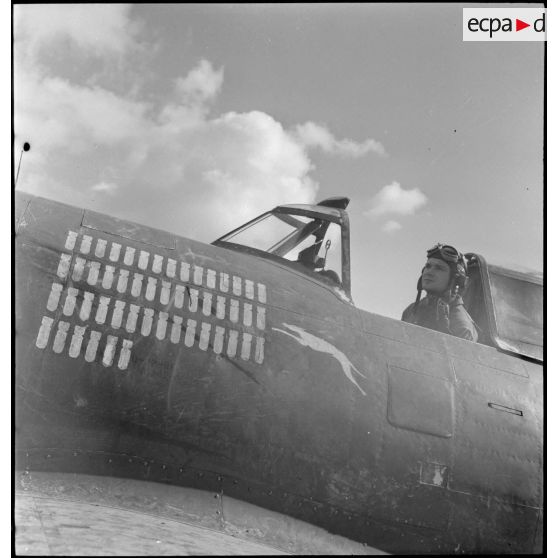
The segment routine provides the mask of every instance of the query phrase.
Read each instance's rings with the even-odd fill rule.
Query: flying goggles
[[[427,251],[427,256],[428,258],[437,256],[442,258],[444,261],[452,263],[463,263],[463,255],[456,249],[452,246],[446,244],[438,243],[436,245]]]

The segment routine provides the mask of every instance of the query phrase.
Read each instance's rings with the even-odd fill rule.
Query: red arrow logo
[[[528,27],[531,25],[521,20],[516,18],[516,31],[519,31]]]

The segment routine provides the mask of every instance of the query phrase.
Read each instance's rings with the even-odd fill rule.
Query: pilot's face
[[[428,258],[422,274],[422,287],[429,293],[440,295],[448,289],[450,278],[450,268],[449,264],[442,260],[435,258]]]

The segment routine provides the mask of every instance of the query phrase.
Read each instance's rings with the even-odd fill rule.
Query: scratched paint
[[[189,311],[192,312],[196,312],[198,308],[198,290],[193,288],[189,290],[189,299],[190,297],[189,306]]]
[[[114,242],[113,242],[111,246],[111,248],[109,256],[109,260],[113,262],[117,262],[120,256],[121,246],[121,244]]]
[[[174,304],[176,308],[180,309],[183,307],[184,301],[185,287],[182,285],[176,285],[175,292],[174,300]]]
[[[162,285],[160,295],[160,303],[165,306],[169,304],[170,299],[170,295],[171,283],[167,281],[162,281]]]
[[[234,330],[230,330],[229,335],[227,349],[227,356],[230,358],[234,358],[237,352],[238,338],[238,331]]]
[[[95,331],[91,331],[89,340],[86,348],[85,359],[88,362],[93,362],[95,359],[100,339],[101,339],[101,332]]]
[[[180,280],[184,282],[188,282],[189,281],[190,269],[190,264],[185,262],[181,262],[180,271]]]
[[[251,327],[252,325],[252,304],[248,303],[244,303],[244,305],[243,322],[245,327]]]
[[[215,289],[216,279],[216,271],[212,269],[207,269],[206,280],[206,284],[209,289]]]
[[[104,324],[107,315],[108,309],[108,305],[110,301],[110,297],[101,296],[99,304],[95,318],[95,321],[99,324]]]
[[[65,249],[71,251],[73,250],[75,246],[78,233],[73,231],[68,231],[68,233],[65,244]]]
[[[135,332],[137,326],[137,322],[140,308],[138,305],[130,304],[129,310],[128,314],[125,328],[127,332],[131,333]]]
[[[139,296],[141,292],[143,279],[144,276],[142,274],[134,273],[134,277],[131,290],[131,295],[135,297]]]
[[[243,335],[242,339],[241,358],[244,360],[249,360],[251,351],[252,335],[248,333],[244,332]]]
[[[112,316],[111,323],[111,328],[117,329],[121,327],[123,316],[125,305],[125,301],[115,301],[115,305]]]
[[[80,247],[80,252],[83,254],[89,254],[91,247],[92,241],[92,237],[88,235],[83,235]]]
[[[70,326],[69,322],[61,321],[58,324],[58,330],[57,330],[53,345],[53,351],[59,354],[63,351],[68,332]]]
[[[48,298],[47,303],[47,309],[52,312],[53,312],[57,309],[59,302],[63,286],[59,283],[53,283],[51,287],[51,291]]]
[[[367,395],[360,386],[353,375],[353,371],[364,379],[365,377],[350,361],[347,356],[334,346],[325,340],[307,332],[301,327],[283,323],[282,325],[291,332],[273,327],[272,329],[288,336],[296,340],[302,346],[311,348],[316,351],[325,353],[330,355],[337,360],[340,364],[344,374],[359,390],[363,395]]]
[[[114,278],[115,267],[110,265],[106,265],[105,268],[105,272],[102,281],[102,287],[107,290],[111,289]]]
[[[61,254],[61,256],[57,270],[57,274],[60,279],[66,279],[69,271],[72,256],[69,254]]]
[[[50,333],[54,321],[51,317],[43,316],[35,344],[39,349],[43,349],[47,346]]]
[[[152,271],[155,273],[160,274],[162,270],[162,266],[163,258],[161,255],[154,255],[153,260],[152,267]]]
[[[420,474],[419,483],[440,487],[445,487],[447,483],[446,483],[448,468],[447,466],[438,463],[424,462],[420,462]]]
[[[117,367],[121,370],[125,370],[128,366],[131,354],[131,349],[133,344],[131,340],[123,340]]]
[[[129,247],[127,247],[125,251],[124,260],[124,264],[128,266],[129,266],[133,265],[135,253],[135,248]]]
[[[167,260],[166,273],[167,277],[172,278],[174,278],[176,273],[176,264],[177,264],[176,260],[170,258]]]
[[[256,339],[255,356],[254,358],[257,364],[262,364],[264,360],[264,346],[265,340],[261,337],[257,337]]]
[[[259,306],[257,307],[256,324],[258,329],[265,329],[265,307]]]
[[[203,296],[202,313],[206,316],[210,316],[211,314],[212,302],[212,294],[208,292],[203,292]]]
[[[85,321],[89,319],[90,314],[94,297],[93,293],[85,291],[83,296],[84,296],[81,306],[79,316],[80,320]]]
[[[197,323],[195,320],[189,319],[187,321],[187,327],[185,336],[184,343],[187,347],[193,347],[195,340],[195,335]]]
[[[154,310],[149,308],[144,308],[144,314],[142,322],[141,331],[142,336],[147,336],[150,334],[152,327],[154,314]]]
[[[80,257],[76,257],[72,274],[72,280],[76,282],[80,281],[82,277],[86,263],[85,259]]]
[[[213,344],[213,349],[215,354],[221,354],[223,347],[224,336],[225,332],[225,328],[220,326],[216,326]]]
[[[83,337],[86,330],[86,326],[80,326],[76,325],[74,328],[74,332],[70,344],[69,353],[69,357],[76,358],[79,356],[83,340]]]
[[[118,338],[112,335],[108,335],[102,360],[102,364],[106,367],[108,367],[112,365],[114,359]]]
[[[107,241],[99,238],[97,241],[95,251],[95,256],[101,258],[105,256],[106,247],[107,245]]]
[[[229,288],[229,276],[227,273],[221,272],[220,275],[220,280],[219,287],[222,292],[228,292]]]
[[[199,343],[199,347],[202,351],[206,351],[208,347],[209,343],[210,336],[211,324],[202,321],[201,328],[200,339]]]
[[[172,326],[170,339],[172,343],[178,343],[180,339],[181,330],[183,319],[182,317],[174,315],[173,318],[173,322]]]
[[[157,324],[156,333],[156,338],[160,340],[164,340],[166,334],[168,317],[168,313],[164,312],[159,312],[158,320]]]
[[[88,262],[89,272],[88,271],[87,283],[92,286],[96,285],[98,280],[100,269],[100,262]]]
[[[70,287],[67,292],[65,301],[63,309],[63,314],[68,317],[72,315],[74,311],[76,303],[76,299],[78,294],[78,289]]]
[[[226,306],[226,301],[225,297],[221,296],[217,296],[217,298],[216,317],[219,319],[223,319],[225,318]]]
[[[129,271],[124,269],[120,269],[119,271],[119,275],[116,289],[117,291],[118,292],[122,294],[126,292],[128,281],[129,275]]]
[[[233,280],[232,289],[234,295],[236,296],[240,296],[242,292],[242,282],[241,278],[237,276],[233,276]]]
[[[157,284],[157,279],[152,277],[147,277],[147,283],[145,295],[146,300],[151,301],[153,301],[155,297],[155,293]]]
[[[141,250],[140,253],[138,263],[138,268],[142,270],[146,270],[148,266],[149,257],[149,253],[145,251]]]
[[[193,277],[194,284],[198,285],[202,285],[204,268],[199,266],[194,265],[194,279]]]
[[[230,320],[234,323],[238,322],[239,314],[239,301],[235,299],[231,299],[230,302],[229,314]]]

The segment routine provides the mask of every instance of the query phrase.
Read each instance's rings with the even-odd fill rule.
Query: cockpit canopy
[[[479,341],[492,346],[537,360],[543,361],[543,281],[542,274],[536,272],[520,271],[487,263],[481,255],[471,253],[466,255],[468,262],[469,284],[463,298],[466,307],[480,329]]]
[[[316,205],[283,205],[263,214],[251,221],[216,240],[213,245],[236,249],[271,259],[300,271],[327,285],[342,290],[350,299],[350,270],[349,227],[348,216],[345,210],[349,202],[349,198],[329,198]]]
[[[328,287],[341,298],[351,301],[350,256],[350,231],[348,214],[345,210],[349,202],[348,198],[340,197],[327,199],[315,205],[281,205],[214,241],[214,245],[241,251],[278,262],[306,275]],[[468,267],[469,283],[463,295],[464,304],[479,329],[479,342],[527,358],[543,361],[543,288],[542,273],[517,271],[487,263],[482,256],[471,252],[466,256]]]

